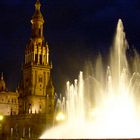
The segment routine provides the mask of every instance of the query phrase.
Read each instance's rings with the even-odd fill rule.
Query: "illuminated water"
[[[116,34],[113,46],[110,53],[110,66],[107,66],[106,75],[103,68],[101,56],[98,57],[96,64],[95,71],[88,73],[83,79],[83,74],[81,71],[78,80],[75,80],[74,84],[67,83],[66,98],[58,100],[59,111],[56,113],[57,121],[64,121],[62,124],[62,122],[51,129],[46,131],[41,137],[42,138],[78,138],[140,138],[140,108],[139,104],[140,100],[140,83],[139,64],[140,64],[138,55],[137,53],[133,61],[133,66],[130,68],[135,72],[131,74],[131,73],[128,67],[128,63],[126,57],[126,50],[128,46],[125,36],[123,25],[121,20],[119,20],[117,26]]]

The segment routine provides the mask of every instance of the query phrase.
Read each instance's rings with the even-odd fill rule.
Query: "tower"
[[[19,100],[19,113],[53,113],[54,109],[54,88],[52,82],[51,72],[52,66],[50,63],[49,58],[49,49],[48,45],[45,41],[43,33],[43,28],[44,20],[41,11],[40,12],[41,5],[39,0],[37,0],[35,4],[35,11],[33,17],[32,15],[31,24],[31,36],[29,40],[25,49],[25,60],[23,66],[22,87]]]

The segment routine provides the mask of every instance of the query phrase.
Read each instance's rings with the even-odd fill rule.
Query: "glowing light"
[[[65,119],[65,115],[61,112],[59,112],[56,117],[56,121],[64,121]]]
[[[39,108],[36,103],[35,105],[33,105],[31,109],[32,111],[32,113],[38,113],[38,109],[39,111],[38,107]]]
[[[4,115],[0,115],[0,121],[2,121],[4,117],[2,116]]]

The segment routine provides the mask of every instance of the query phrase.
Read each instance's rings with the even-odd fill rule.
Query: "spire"
[[[47,43],[45,46],[45,41],[43,31],[44,31],[43,29],[44,21],[41,11],[41,5],[39,0],[36,0],[35,6],[35,10],[31,20],[31,36],[26,48],[25,53],[25,64],[29,64],[30,63],[31,65],[35,64],[48,65],[49,63],[49,49]],[[40,50],[42,51],[37,51]],[[31,55],[31,57],[29,56]],[[29,54],[30,52],[30,55]]]
[[[34,20],[39,20],[43,22],[44,22],[42,14],[40,10],[41,6],[41,4],[39,0],[37,0],[35,4],[35,12],[32,18],[31,22],[34,22]]]
[[[41,9],[41,4],[39,0],[37,0],[35,4],[35,11],[33,15],[31,20],[32,28],[32,36],[33,38],[38,37],[43,37],[43,27],[44,21],[43,16],[40,9]]]
[[[3,76],[3,71],[1,74],[0,87],[0,92],[3,91],[7,90],[6,89],[6,85],[4,80],[2,79],[4,79]]]
[[[35,6],[36,10],[40,10],[41,4],[39,0],[37,0],[35,4]]]
[[[3,71],[1,74],[1,80],[3,80]]]

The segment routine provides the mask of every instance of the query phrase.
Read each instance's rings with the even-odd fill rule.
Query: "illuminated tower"
[[[22,89],[23,89],[20,96],[20,104],[19,109],[20,107],[20,113],[53,113],[54,109],[54,88],[52,82],[51,72],[52,66],[49,61],[49,50],[48,45],[45,41],[43,33],[43,28],[44,20],[42,14],[40,10],[41,5],[39,1],[40,0],[37,0],[35,4],[35,10],[34,15],[33,15],[31,20],[32,30],[30,39],[25,49],[25,59],[23,67],[23,76]]]

